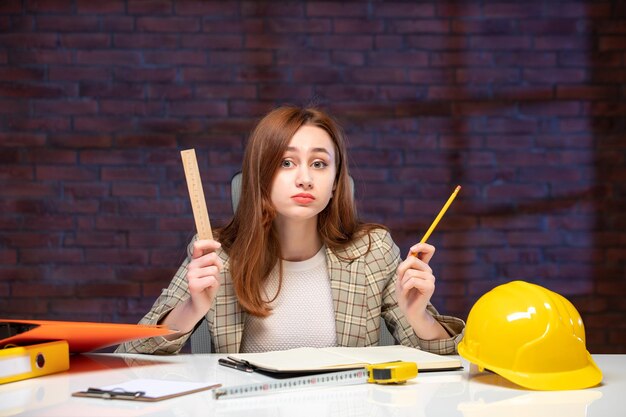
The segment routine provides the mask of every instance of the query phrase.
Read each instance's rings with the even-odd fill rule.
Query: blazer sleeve
[[[435,319],[439,322],[449,335],[449,338],[436,340],[425,340],[418,337],[406,319],[398,305],[395,288],[397,277],[396,271],[401,259],[399,250],[393,241],[389,233],[385,233],[383,237],[388,243],[381,247],[387,247],[391,249],[383,254],[385,267],[383,271],[389,277],[382,294],[383,298],[381,313],[387,325],[397,342],[403,345],[419,348],[437,354],[457,354],[457,346],[463,335],[465,324],[463,320],[451,316],[441,315],[433,305],[429,303],[427,309]]]
[[[189,298],[189,292],[186,278],[187,266],[191,260],[191,252],[195,236],[187,247],[187,254],[186,258],[178,269],[167,288],[163,289],[160,295],[154,303],[150,310],[139,322],[139,324],[145,324],[154,325],[159,323],[175,306]],[[168,354],[176,354],[181,350],[192,332],[191,331],[173,340],[168,340],[161,336],[154,337],[129,341],[119,345],[115,352],[120,353]]]

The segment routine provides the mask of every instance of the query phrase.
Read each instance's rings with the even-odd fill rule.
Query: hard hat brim
[[[470,358],[466,358],[467,360],[493,372],[522,387],[534,390],[541,390],[545,391],[556,390],[575,390],[589,388],[598,385],[602,380],[602,373],[589,353],[587,351],[588,363],[584,368],[561,372],[529,373],[489,366],[490,365],[475,362]]]

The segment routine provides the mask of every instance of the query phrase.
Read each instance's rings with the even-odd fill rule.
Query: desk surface
[[[474,417],[504,416],[509,417],[524,416],[545,417],[623,416],[624,398],[626,391],[626,355],[593,355],[604,374],[603,383],[597,387],[580,391],[540,392],[523,390],[494,374],[480,373],[467,366],[464,370],[421,374],[415,379],[402,386],[386,386],[367,384],[337,387],[312,388],[247,398],[213,400],[210,390],[154,403],[70,397],[72,392],[119,383],[133,379],[146,378],[203,382],[208,381],[219,382],[226,386],[265,381],[269,378],[256,374],[249,374],[217,365],[217,358],[224,355],[197,355],[159,356],[101,354],[73,355],[70,371],[38,378],[0,385],[0,416],[26,415],[31,416],[63,417],[84,416],[166,416],[179,417],[202,416],[317,416],[453,416]]]

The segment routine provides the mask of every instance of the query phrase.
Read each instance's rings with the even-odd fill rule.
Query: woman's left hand
[[[407,257],[398,267],[397,271],[396,292],[399,306],[407,319],[411,322],[418,320],[424,316],[427,307],[435,289],[435,277],[432,270],[428,264],[435,251],[435,247],[426,243],[420,243],[411,247]]]

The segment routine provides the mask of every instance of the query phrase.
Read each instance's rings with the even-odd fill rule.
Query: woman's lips
[[[291,198],[296,202],[299,204],[308,204],[314,201],[315,199],[316,198],[312,195],[307,193],[302,193],[294,195]]]

